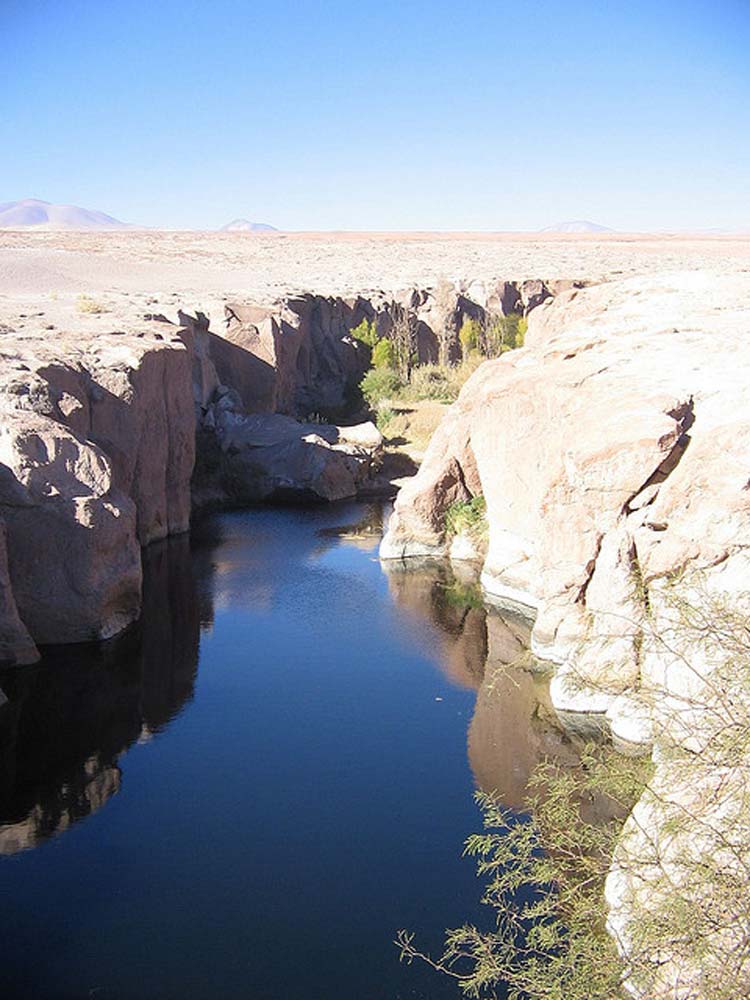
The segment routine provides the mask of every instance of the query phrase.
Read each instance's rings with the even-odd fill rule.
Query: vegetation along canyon
[[[735,1000],[750,996],[750,273],[750,207],[746,186],[749,10],[738,0],[607,9],[590,2],[529,4],[543,47],[511,5],[268,4],[29,3],[0,12],[9,59],[3,106],[0,226],[0,977],[4,1000]],[[697,139],[695,121],[712,121],[711,142]]]

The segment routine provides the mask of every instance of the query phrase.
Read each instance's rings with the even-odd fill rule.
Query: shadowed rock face
[[[26,627],[19,616],[8,569],[6,531],[4,523],[0,520],[0,662],[14,662],[20,664],[35,662],[38,657],[38,653]],[[0,708],[5,701],[5,696],[0,691]]]
[[[39,665],[6,672],[1,680],[9,701],[0,714],[0,853],[7,854],[31,847],[100,809],[119,790],[122,779],[118,758],[132,743],[164,728],[192,696],[197,665],[200,616],[187,535],[156,544],[144,552],[144,611],[139,623],[122,636],[98,646],[80,646],[74,651],[51,647]]]
[[[8,582],[1,628],[7,637],[0,654],[6,662],[29,662],[29,639],[19,632],[11,604],[32,639],[40,644],[108,639],[135,620],[140,612],[141,588],[140,546],[188,528],[190,511],[189,483],[194,459],[194,427],[190,358],[180,338],[165,341],[161,324],[145,323],[139,332],[116,334],[3,334],[0,345],[4,360],[0,375],[0,517],[6,528]]]

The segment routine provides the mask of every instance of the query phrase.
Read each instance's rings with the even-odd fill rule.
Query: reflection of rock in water
[[[450,680],[463,687],[477,689],[482,681],[487,653],[486,615],[477,581],[477,572],[471,565],[453,566],[447,562],[427,561],[420,563],[411,560],[408,565],[391,560],[380,564],[387,576],[389,589],[396,605],[418,619],[429,621],[438,627],[440,642],[440,665]]]
[[[417,618],[437,625],[440,639],[440,663],[448,678],[461,686],[478,690],[475,709],[468,733],[468,758],[478,787],[484,791],[497,791],[506,805],[521,809],[532,772],[546,755],[567,764],[575,764],[576,753],[559,726],[549,705],[547,679],[528,669],[529,626],[522,621],[484,607],[475,569],[471,565],[428,560],[421,563],[411,560],[406,564],[390,561],[382,563],[395,604]]]
[[[50,648],[39,665],[6,672],[2,682],[10,700],[0,713],[0,853],[8,854],[32,846],[101,808],[120,787],[119,755],[136,740],[167,725],[192,694],[197,664],[199,617],[187,535],[156,544],[144,551],[144,611],[139,623],[122,636],[101,645]]]
[[[321,547],[324,551],[329,545],[331,541],[341,541],[367,551],[374,549],[381,541],[392,506],[389,502],[374,502],[367,505],[365,515],[354,523],[333,527],[322,528],[317,534],[322,541]]]
[[[540,762],[546,755],[571,764],[576,760],[572,748],[557,724],[549,704],[547,679],[530,671],[526,666],[529,632],[528,626],[507,616],[503,617],[493,611],[487,614],[488,654],[483,684],[478,692],[475,710],[468,734],[468,756],[477,785],[482,791],[498,793],[505,805],[518,809],[522,807],[529,779]]]

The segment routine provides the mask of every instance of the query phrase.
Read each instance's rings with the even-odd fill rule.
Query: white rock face
[[[490,598],[523,604],[535,618],[531,644],[538,656],[563,665],[591,692],[590,707],[605,713],[611,701],[639,681],[642,667],[638,639],[652,586],[685,566],[717,568],[750,541],[750,508],[746,462],[750,440],[750,408],[744,388],[750,369],[746,304],[750,283],[745,275],[672,274],[566,291],[532,312],[526,348],[485,364],[471,378],[432,441],[420,472],[400,493],[382,550],[383,558],[407,557],[414,551],[445,552],[444,519],[448,505],[481,492],[486,498],[490,541],[481,579]],[[562,709],[570,710],[570,683],[556,685]]]
[[[727,868],[749,864],[748,836],[738,839],[737,812],[750,783],[745,762],[727,774],[707,766],[700,780],[686,780],[674,763],[675,752],[700,761],[711,740],[722,734],[746,692],[727,692],[727,671],[737,650],[725,636],[707,643],[705,628],[685,629],[685,609],[748,604],[739,626],[750,617],[750,401],[746,388],[750,377],[750,278],[748,274],[663,274],[565,292],[533,311],[525,348],[483,365],[471,378],[434,437],[418,475],[399,494],[380,557],[407,558],[428,544],[435,553],[445,552],[445,514],[450,502],[483,493],[487,506],[489,545],[482,578],[489,599],[519,603],[533,620],[532,651],[557,665],[550,696],[565,723],[588,733],[607,725],[617,746],[629,753],[646,753],[657,738],[656,776],[631,817],[607,887],[612,929],[626,952],[632,944],[640,913],[656,908],[668,885],[679,885],[684,849],[719,857],[717,845],[734,844]],[[664,956],[652,984],[674,997],[700,997],[700,959],[676,948]],[[675,815],[698,817],[679,839],[670,834]],[[731,943],[732,910],[721,938]]]

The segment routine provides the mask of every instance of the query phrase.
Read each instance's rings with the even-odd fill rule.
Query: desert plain
[[[266,304],[299,292],[346,296],[379,290],[390,294],[409,287],[430,287],[445,279],[464,283],[530,279],[579,279],[596,282],[664,271],[750,271],[750,236],[685,234],[393,233],[304,232],[267,234],[140,230],[106,232],[17,230],[0,230],[0,313],[6,317],[43,312],[46,320],[81,295],[94,297],[107,310],[93,321],[104,328],[111,313],[140,318],[141,313],[163,312],[171,319],[177,308],[200,309],[210,315],[228,299],[245,299]]]

